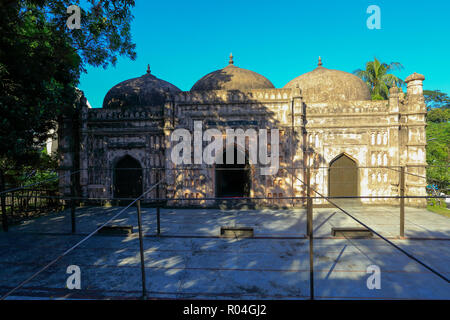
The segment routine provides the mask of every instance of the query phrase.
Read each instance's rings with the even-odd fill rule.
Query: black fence
[[[54,189],[31,188],[31,189],[18,190],[7,193],[1,196],[4,198],[6,212],[10,224],[15,224],[26,219],[43,215],[47,213],[61,210],[63,206],[59,192]]]

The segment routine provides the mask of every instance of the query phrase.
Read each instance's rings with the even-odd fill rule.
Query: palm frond
[[[370,89],[372,96],[372,100],[384,100],[388,98],[389,94],[389,88],[395,85],[399,87],[405,86],[403,80],[392,74],[388,71],[403,69],[403,65],[398,62],[392,62],[388,64],[380,61],[375,57],[373,61],[368,61],[365,65],[365,70],[359,69],[355,70],[353,73],[360,78],[367,84]]]
[[[372,94],[372,100],[385,100],[381,95],[377,94]]]
[[[388,65],[387,70],[390,71],[400,70],[404,69],[404,67],[401,63],[397,62],[392,62]]]

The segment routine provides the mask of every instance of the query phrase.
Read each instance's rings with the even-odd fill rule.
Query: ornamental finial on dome
[[[232,53],[230,53],[229,60],[229,64],[232,65],[234,64],[233,57]]]
[[[150,74],[151,73],[150,66],[148,63],[147,72],[146,70],[147,74]]]
[[[318,67],[322,67],[323,63],[322,65],[322,60],[320,56],[319,55],[318,66]]]

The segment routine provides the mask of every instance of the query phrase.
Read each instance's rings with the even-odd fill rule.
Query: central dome
[[[190,91],[222,90],[238,90],[261,89],[269,89],[274,88],[273,84],[265,77],[255,72],[245,69],[237,67],[233,65],[233,56],[230,54],[230,61],[228,66],[222,69],[209,73],[196,82]]]
[[[319,64],[317,68],[292,80],[283,87],[286,88],[293,88],[298,86],[302,91],[302,96],[306,102],[320,102],[341,101],[364,100],[371,100],[371,96],[369,88],[365,82],[358,77],[350,73],[342,71],[329,69],[322,67],[322,62],[319,57]]]

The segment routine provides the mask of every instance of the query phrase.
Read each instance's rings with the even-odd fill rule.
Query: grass
[[[444,200],[441,200],[441,204],[440,207],[438,203],[435,199],[431,199],[431,203],[434,205],[429,204],[427,205],[427,209],[432,212],[445,216],[450,218],[450,210],[446,208],[446,204],[445,204]]]

